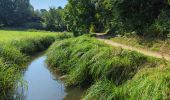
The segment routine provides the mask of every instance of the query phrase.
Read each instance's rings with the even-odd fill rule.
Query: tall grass
[[[52,45],[48,52],[47,62],[48,62],[50,66],[58,67],[64,74],[68,74],[69,75],[67,81],[68,85],[78,85],[88,81],[91,82],[98,80],[102,78],[106,78],[110,80],[113,80],[116,85],[117,85],[121,84],[129,79],[131,79],[137,71],[141,68],[146,67],[146,65],[154,66],[153,65],[157,63],[151,62],[150,63],[151,58],[143,55],[139,53],[132,51],[123,50],[119,48],[112,47],[101,42],[93,38],[91,38],[87,36],[81,36],[83,37],[69,39],[61,41],[58,41]]]
[[[46,49],[56,40],[72,37],[73,36],[68,33],[62,33],[42,32],[36,32],[18,31],[10,31],[0,30],[0,100],[3,99],[5,100],[12,95],[8,94],[17,86],[18,82],[21,78],[21,72],[24,67],[25,64],[29,61],[29,57],[35,53]]]
[[[169,83],[170,77],[170,68],[168,67],[163,68],[161,67],[158,67],[154,68],[147,68],[143,69],[136,74],[135,77],[124,86],[126,89],[126,94],[127,92],[132,100],[136,99],[147,100],[166,100],[170,99],[170,95],[169,97],[170,91],[170,81]]]
[[[106,80],[100,81],[94,84],[88,91],[86,95],[83,99],[84,100],[105,100],[103,99],[112,100],[168,100],[170,99],[169,95],[170,91],[170,82],[169,84],[170,77],[169,72],[170,74],[170,70],[168,67],[164,68],[157,67],[155,68],[146,68],[142,69],[136,74],[132,80],[130,80],[122,85],[118,86],[115,86],[115,84],[111,82],[113,81]]]
[[[77,86],[92,85],[87,92],[83,99],[86,100],[134,100],[138,99],[143,100],[154,100],[167,99],[169,94],[169,67],[163,67],[163,60],[145,56],[143,54],[133,51],[124,50],[120,48],[110,46],[93,38],[86,36],[82,36],[77,38],[72,38],[60,41],[55,42],[49,49],[47,53],[47,61],[50,66],[57,67],[62,72],[68,76],[65,83],[69,86]]]
[[[129,100],[129,97],[127,93],[126,95],[124,88],[120,87],[122,86],[117,86],[112,82],[108,80],[102,80],[104,81],[99,81],[95,83],[95,84],[90,87],[90,89],[88,89],[86,96],[82,99],[84,100]]]

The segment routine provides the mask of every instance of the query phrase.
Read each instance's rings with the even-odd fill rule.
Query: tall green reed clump
[[[20,73],[18,68],[17,70],[17,65],[8,63],[4,63],[4,62],[1,58],[0,61],[0,99],[3,100],[7,100],[11,98],[11,94],[9,94],[13,92],[9,90],[14,90],[16,87],[16,85],[18,82],[19,81],[20,82],[22,83],[23,82],[21,78],[21,74]],[[18,80],[17,82],[16,80],[17,80]]]
[[[48,51],[47,56],[47,61],[50,66],[56,67],[61,70],[64,74],[68,75],[65,83],[69,86],[82,86],[91,84],[96,83],[90,87],[83,99],[86,100],[134,100],[138,99],[145,100],[151,100],[149,99],[157,100],[164,99],[168,98],[169,90],[169,68],[159,67],[163,64],[163,60],[153,58],[145,56],[144,55],[134,51],[123,50],[123,49],[110,46],[93,38],[86,36],[80,36],[82,37],[67,39],[62,41],[58,41],[53,44]]]
[[[10,98],[12,92],[16,87],[18,83],[19,82],[23,82],[23,80],[21,78],[21,72],[23,69],[25,65],[29,60],[29,57],[35,53],[46,49],[56,40],[72,37],[73,36],[68,33],[64,33],[66,34],[47,34],[37,35],[31,34],[34,36],[27,37],[27,34],[21,38],[17,39],[16,38],[12,38],[7,41],[1,41],[0,44],[0,100],[5,100]]]
[[[170,82],[169,84],[170,76],[170,68],[166,67],[166,68],[155,67],[157,68],[146,68],[142,69],[130,80],[119,86],[115,86],[115,85],[112,81],[108,80],[103,80],[99,81],[92,86],[88,89],[87,93],[84,97],[83,100],[105,100],[103,99],[110,100],[169,100],[170,98],[169,93],[170,95]]]
[[[95,39],[96,38],[91,38],[87,36],[80,36],[82,37],[68,39],[62,41],[58,41],[52,45],[48,51],[48,54],[47,61],[50,66],[58,67],[63,73],[64,74],[68,74],[67,83],[69,85],[80,85],[93,82],[102,79],[107,78],[105,79],[113,80],[116,85],[119,85],[132,78],[137,71],[147,65],[153,66],[156,62],[155,63],[151,63],[148,61],[152,58],[149,58],[139,53],[132,51],[122,50],[124,49],[112,47],[108,45]]]

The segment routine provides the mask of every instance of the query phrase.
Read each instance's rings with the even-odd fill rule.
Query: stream
[[[66,87],[63,81],[59,80],[60,75],[55,73],[51,71],[50,70],[45,61],[46,59],[46,57],[43,52],[43,54],[38,55],[35,57],[33,59],[29,65],[28,66],[24,74],[24,79],[27,83],[27,88],[18,88],[16,93],[20,95],[20,100],[80,100],[84,92],[83,89],[79,88],[66,88]]]

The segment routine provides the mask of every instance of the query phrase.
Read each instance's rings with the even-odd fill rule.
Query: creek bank
[[[27,89],[25,88],[18,88],[18,90],[17,90],[20,97],[17,97],[17,99],[26,100],[80,100],[81,97],[84,92],[81,88],[66,88],[64,82],[59,79],[60,75],[52,73],[45,61],[46,60],[46,56],[44,54],[40,54],[32,60],[30,64],[28,66],[24,74],[24,78],[27,82]]]
[[[71,37],[71,34],[67,33],[61,33],[43,32],[22,32],[14,31],[8,32],[10,31],[5,31],[4,33],[0,34],[1,35],[0,46],[0,99],[3,100],[9,100],[13,98],[13,93],[17,86],[19,80],[20,84],[24,84],[23,80],[22,79],[22,73],[25,69],[25,65],[30,61],[32,55],[38,52],[42,51],[46,49],[56,40],[60,40]]]
[[[108,45],[103,42],[91,37],[87,36],[79,36],[81,37],[72,38],[56,42],[50,47],[47,53],[47,62],[50,66],[58,68],[64,75],[68,75],[66,79],[67,86],[82,86],[89,83],[91,87],[88,90],[86,95],[81,99],[88,100],[101,100],[105,99],[110,100],[130,100],[136,98],[144,100],[147,98],[156,100],[163,99],[168,99],[169,89],[169,84],[168,80],[170,75],[168,74],[169,70],[168,66],[170,65],[168,61],[147,56],[135,51],[126,50],[121,48]],[[154,90],[154,92],[150,91]]]

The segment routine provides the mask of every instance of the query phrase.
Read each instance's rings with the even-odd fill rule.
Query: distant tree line
[[[61,7],[55,8],[51,8],[48,10],[44,9],[38,10],[34,10],[33,6],[30,4],[30,0],[0,0],[0,27],[5,27],[28,28],[43,29],[51,31],[62,31],[66,30],[66,27],[64,23],[64,11]]]
[[[63,9],[60,7],[56,8],[51,8],[47,11],[46,9],[37,10],[35,11],[38,17],[42,18],[41,24],[42,22],[44,29],[51,31],[65,31],[66,29],[66,25],[64,19],[64,9]]]
[[[33,7],[30,5],[29,0],[0,0],[0,25],[3,26],[1,25],[6,26],[18,26],[24,24],[26,22],[30,21],[32,16],[33,16]]]
[[[170,32],[170,0],[68,0],[68,4],[63,8],[60,7],[56,8],[51,8],[48,10],[44,9],[38,10],[34,10],[29,1],[30,0],[0,0],[0,25],[5,27],[12,26],[21,26],[30,28],[43,29],[51,31],[65,31],[65,30],[73,32],[75,36],[77,36],[88,33],[95,32],[105,32],[115,34],[120,34],[124,35],[126,33],[131,33],[136,34],[140,36],[145,36],[166,37]]]

